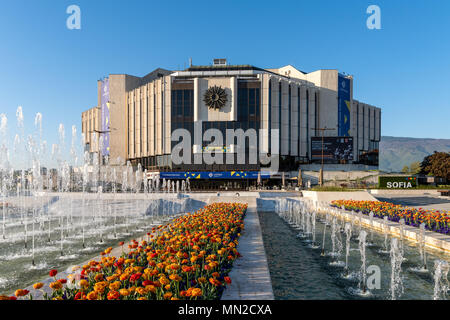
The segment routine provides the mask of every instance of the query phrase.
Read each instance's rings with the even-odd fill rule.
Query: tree
[[[421,164],[418,160],[417,162],[414,162],[410,164],[410,172],[413,174],[418,174],[421,170]]]
[[[402,168],[402,172],[406,174],[408,174],[410,171],[409,167],[406,165]]]
[[[432,155],[425,157],[421,164],[421,169],[420,173],[437,177],[446,178],[444,179],[450,180],[450,152],[439,152],[435,151]]]

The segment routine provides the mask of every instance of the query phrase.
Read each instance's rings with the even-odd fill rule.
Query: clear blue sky
[[[0,113],[7,114],[9,135],[13,138],[16,132],[15,111],[20,104],[23,108],[27,133],[32,133],[36,111],[43,114],[44,137],[49,145],[58,142],[58,125],[62,122],[66,129],[66,141],[70,139],[70,127],[74,124],[81,130],[81,112],[97,104],[96,80],[111,73],[124,73],[142,76],[158,67],[173,69],[184,68],[191,56],[194,64],[209,64],[214,57],[226,57],[231,64],[250,64],[260,67],[278,67],[289,64],[308,72],[323,68],[333,68],[355,75],[354,98],[382,108],[382,135],[440,138],[450,138],[450,91],[449,87],[450,65],[450,1],[413,1],[405,0],[287,1],[164,1],[60,0],[23,1],[15,0],[2,3],[0,14]],[[381,9],[382,30],[369,30],[366,26],[366,7],[376,3]],[[66,29],[66,7],[76,3],[81,9],[81,30]]]

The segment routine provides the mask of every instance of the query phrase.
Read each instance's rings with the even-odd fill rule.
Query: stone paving
[[[373,195],[380,201],[389,202],[394,204],[417,208],[440,210],[446,210],[450,211],[450,198],[446,197],[431,196],[425,195],[390,195],[385,194],[381,195]]]

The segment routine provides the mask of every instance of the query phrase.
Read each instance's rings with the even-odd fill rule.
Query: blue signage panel
[[[189,177],[191,179],[257,179],[259,171],[231,171],[211,172],[204,171],[200,172],[160,172],[160,179],[185,179]],[[266,179],[270,177],[270,174],[262,172],[260,177]]]
[[[101,151],[103,156],[109,155],[110,147],[110,132],[109,134],[110,128],[110,114],[109,110],[110,106],[109,79],[104,79],[101,84],[101,131],[100,136],[103,137],[103,147]]]
[[[343,137],[350,136],[350,107],[351,109],[350,102],[351,99],[350,94],[350,79],[340,74],[338,76],[338,135]]]

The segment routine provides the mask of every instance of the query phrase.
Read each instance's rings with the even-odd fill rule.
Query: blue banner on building
[[[104,79],[101,84],[101,131],[100,136],[103,137],[103,147],[101,151],[103,156],[109,155],[110,147],[110,114],[109,110],[110,106],[110,98],[109,83],[109,79]]]
[[[351,109],[350,103],[351,99],[350,94],[350,79],[340,74],[338,76],[338,136],[350,136],[350,107]]]
[[[259,171],[232,171],[212,172],[208,172],[202,171],[204,172],[160,172],[160,179],[185,179],[189,177],[191,179],[257,179]],[[262,172],[261,174],[261,178],[264,179],[270,178],[270,174]]]

